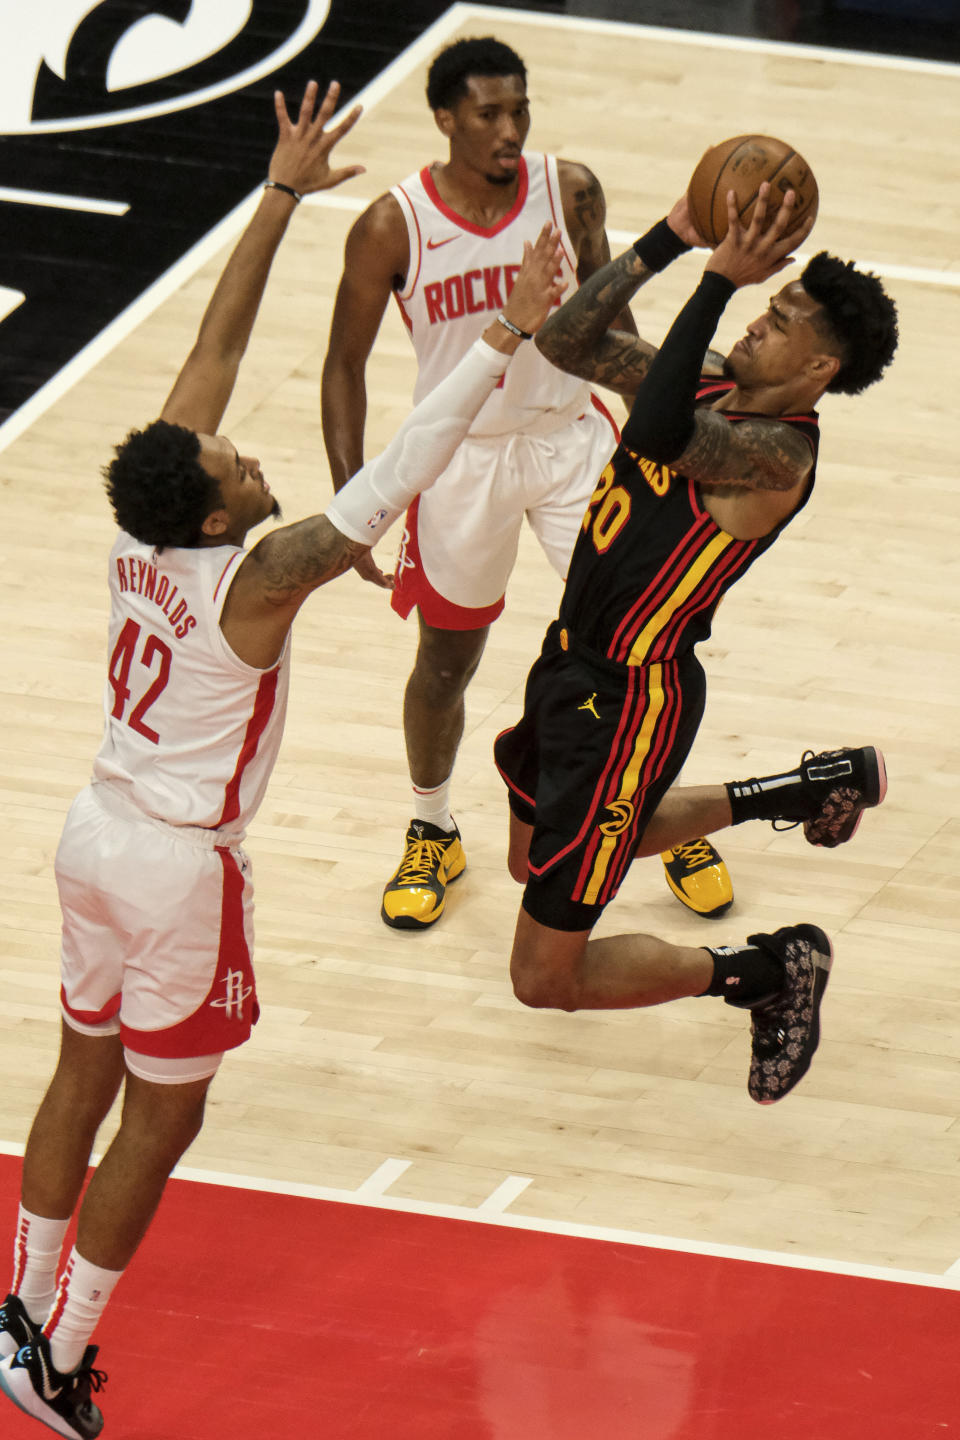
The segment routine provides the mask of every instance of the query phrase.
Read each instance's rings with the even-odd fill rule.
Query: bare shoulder
[[[732,424],[722,412],[700,408],[697,413],[693,438],[675,464],[687,476],[707,486],[732,486],[755,490],[790,491],[804,483],[813,467],[813,451],[806,437],[793,426],[780,419],[757,416]]]
[[[372,202],[353,224],[347,236],[345,258],[347,269],[354,265],[373,266],[379,271],[390,269],[405,273],[409,257],[409,250],[406,225],[399,203],[388,191]]]
[[[596,235],[604,230],[606,216],[606,204],[602,187],[598,179],[586,165],[564,159],[558,159],[558,171],[565,222],[575,243],[581,236]]]

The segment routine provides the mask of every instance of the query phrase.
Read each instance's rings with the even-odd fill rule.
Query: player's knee
[[[507,859],[507,868],[512,879],[520,885],[526,885],[529,878],[528,847],[516,848],[511,846]]]
[[[515,954],[511,963],[511,978],[514,994],[519,1002],[529,1008],[572,1011],[578,1008],[577,1003],[576,989],[571,976]]]
[[[461,697],[477,669],[484,649],[486,631],[451,632],[428,630],[421,634],[415,665],[414,676],[416,681],[436,704],[448,703]]]
[[[135,1081],[132,1076],[128,1081],[121,1126],[125,1139],[143,1152],[149,1152],[158,1162],[167,1161],[171,1168],[199,1135],[204,1121],[206,1093],[197,1094],[195,1087],[158,1085]]]

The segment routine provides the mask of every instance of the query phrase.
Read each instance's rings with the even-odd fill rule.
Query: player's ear
[[[809,366],[811,376],[821,388],[825,389],[841,367],[841,361],[839,357],[823,352],[812,357]]]
[[[448,138],[453,132],[455,124],[454,114],[451,110],[443,108],[439,108],[433,112],[436,125],[443,135]]]
[[[226,509],[218,508],[207,515],[201,525],[201,533],[205,536],[214,539],[222,535],[227,531],[229,524],[229,517]]]

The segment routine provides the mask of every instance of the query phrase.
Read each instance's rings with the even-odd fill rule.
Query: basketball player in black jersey
[[[896,309],[875,277],[822,253],[776,295],[726,359],[707,349],[724,307],[736,289],[777,275],[813,226],[803,222],[788,236],[793,193],[766,227],[769,187],[764,186],[749,227],[740,225],[732,191],[728,198],[729,230],[660,348],[607,326],[641,286],[681,252],[702,241],[692,226],[685,198],[627,252],[596,273],[541,329],[536,342],[553,364],[636,397],[620,445],[596,486],[573,557],[560,610],[528,679],[523,718],[496,741],[496,760],[510,791],[510,872],[525,888],[510,964],[515,993],[528,1006],[573,1010],[641,1007],[693,995],[714,995],[752,1012],[751,1096],[761,1104],[782,1099],[806,1072],[819,1040],[819,1009],[833,956],[829,938],[816,924],[795,924],[730,947],[689,948],[639,934],[590,939],[591,928],[617,892],[631,861],[750,818],[800,822],[811,844],[834,846],[851,838],[865,809],[880,804],[887,788],[882,756],[873,746],[807,756],[787,774],[716,786],[674,785],[701,721],[706,683],[693,646],[708,635],[718,600],[808,500],[815,476],[818,430],[814,407],[826,390],[856,393],[879,378],[897,347]]]

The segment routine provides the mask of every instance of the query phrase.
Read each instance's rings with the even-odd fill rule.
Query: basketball
[[[818,204],[818,187],[810,167],[801,155],[781,139],[760,135],[733,137],[709,149],[698,164],[690,180],[687,195],[691,220],[704,241],[711,247],[720,243],[728,229],[726,194],[732,188],[736,193],[739,218],[744,225],[749,224],[760,185],[765,180],[770,182],[771,190],[768,199],[767,224],[771,221],[788,190],[794,189],[796,197],[791,222],[786,234],[790,234],[807,216],[816,215]]]

